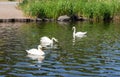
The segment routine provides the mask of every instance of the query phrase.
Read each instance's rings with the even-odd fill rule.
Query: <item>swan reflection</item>
[[[29,54],[26,56],[33,60],[36,60],[38,63],[42,63],[45,57],[46,56],[37,55],[33,55]]]
[[[35,65],[40,71],[41,67],[41,63],[42,64],[45,57],[45,56],[38,55],[34,55],[28,54],[27,57],[35,61],[34,67]]]

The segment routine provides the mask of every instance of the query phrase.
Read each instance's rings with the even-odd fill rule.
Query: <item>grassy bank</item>
[[[75,15],[86,17],[90,19],[97,20],[105,20],[110,19],[117,15],[119,15],[120,11],[120,0],[24,0],[22,4],[20,4],[21,8],[23,9],[26,14],[31,16],[43,18],[47,17],[48,18],[52,18],[56,19],[61,15],[66,15],[70,16]]]

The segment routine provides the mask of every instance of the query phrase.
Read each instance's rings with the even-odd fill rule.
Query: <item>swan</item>
[[[41,38],[40,41],[41,46],[46,48],[47,47],[53,47],[54,40],[56,42],[58,42],[58,40],[57,39],[53,37],[50,39],[49,37],[45,36]]]
[[[45,54],[42,50],[42,46],[40,45],[38,45],[38,49],[32,48],[34,49],[27,50],[25,51],[29,54],[36,55],[44,55]]]
[[[72,30],[73,28],[73,38],[78,37],[82,38],[83,37],[87,35],[84,35],[88,32],[76,32],[76,29],[73,25]]]

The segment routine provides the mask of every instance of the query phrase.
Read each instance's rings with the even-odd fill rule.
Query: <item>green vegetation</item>
[[[120,9],[120,0],[23,0],[23,3],[20,4],[21,7],[27,15],[43,18],[52,18],[56,19],[58,16],[62,15],[66,15],[70,16],[74,15],[81,16],[91,19],[96,20],[101,20],[101,19],[105,20],[110,19],[117,15],[119,15]]]

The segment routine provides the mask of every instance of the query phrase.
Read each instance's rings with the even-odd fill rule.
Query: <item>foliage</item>
[[[93,19],[97,20],[102,19],[109,19],[114,17],[114,15],[118,14],[120,11],[120,4],[119,6],[120,0],[24,0],[22,4],[21,3],[21,7],[25,12],[26,13],[30,15],[30,16],[34,16],[43,18],[45,17],[50,18],[54,18],[55,20],[58,16],[63,15],[70,15],[68,16],[75,15],[82,16]]]

